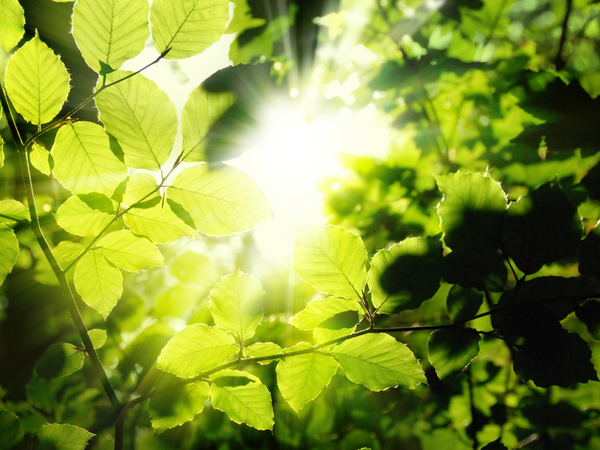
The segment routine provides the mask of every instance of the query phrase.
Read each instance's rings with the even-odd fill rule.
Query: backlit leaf
[[[422,367],[407,346],[397,341],[391,335],[380,333],[382,334],[368,334],[346,340],[332,348],[331,352],[340,364],[348,378],[355,383],[361,383],[371,390],[380,391],[392,387],[401,386],[409,388],[414,388],[419,384],[426,381]]]
[[[117,139],[124,153],[124,160],[128,167],[156,170],[167,161],[173,146],[178,126],[178,121],[175,107],[167,95],[152,81],[138,74],[99,93],[95,98],[100,113],[100,117],[108,132]],[[122,79],[132,72],[116,71],[106,76],[107,83]]]
[[[148,208],[133,208],[128,210],[124,215],[124,220],[134,234],[146,237],[155,243],[162,243],[173,242],[182,237],[198,237],[198,233],[190,227],[178,216],[172,210],[169,202],[161,202],[156,205]]]
[[[110,233],[98,241],[97,246],[98,250],[112,263],[116,266],[132,272],[138,271],[156,266],[164,266],[164,260],[161,254],[153,243],[146,239],[136,236],[128,230],[121,230]]]
[[[331,356],[314,352],[308,354],[286,357],[283,358],[278,362],[276,370],[277,374],[277,384],[284,398],[297,414],[307,402],[314,400],[329,383],[336,372],[339,365],[337,361]],[[299,350],[303,350],[312,347],[307,343],[300,343],[284,351],[288,353]]]
[[[216,325],[225,330],[233,332],[242,340],[248,339],[254,335],[255,331],[263,316],[262,303],[265,293],[260,282],[255,278],[240,271],[233,274],[223,277],[215,286],[210,293],[210,299],[209,306]]]
[[[3,223],[8,226],[13,226],[17,224],[22,222],[26,223],[30,221],[30,216],[28,208],[20,202],[11,198],[6,200],[0,200],[0,223]]]
[[[196,55],[218,40],[225,30],[229,17],[229,5],[227,0],[207,0],[203,1],[187,0],[157,0],[152,2],[150,17],[152,34],[156,48],[161,53],[170,48],[167,59],[180,59]]]
[[[105,257],[97,251],[89,251],[80,259],[75,267],[74,278],[74,286],[84,302],[97,311],[105,318],[107,317],[117,303],[122,293],[123,278],[121,273],[118,268],[109,263]]]
[[[89,122],[67,123],[59,129],[51,153],[54,163],[54,176],[68,189],[77,194],[101,193],[111,197],[117,187],[127,176],[127,168],[111,151],[108,136],[102,126]]]
[[[398,244],[393,245],[389,250],[382,250],[376,253],[372,261],[368,281],[372,296],[372,303],[380,314],[392,314],[404,310],[418,308],[424,301],[432,297],[439,288],[442,275],[443,251],[442,244],[439,237],[424,237],[408,238]]]
[[[244,423],[251,427],[261,430],[271,430],[274,424],[272,402],[270,393],[266,386],[263,385],[257,377],[249,373],[233,370],[224,370],[210,376],[213,382],[211,389],[211,401],[214,408],[225,412],[230,419],[237,423]],[[242,385],[234,386],[219,383],[220,378],[244,378],[250,381]]]
[[[40,427],[37,433],[38,441],[37,449],[42,450],[84,450],[88,442],[94,435],[86,430],[76,426],[65,424],[45,424]]]
[[[354,323],[357,323],[359,318],[358,315],[362,310],[361,306],[356,301],[335,297],[329,297],[325,299],[316,299],[309,302],[304,310],[297,313],[290,322],[291,325],[303,330],[310,330],[341,313],[352,312],[348,316],[354,319]]]
[[[163,376],[157,385],[155,394],[151,397],[149,407],[152,426],[156,433],[160,434],[169,429],[180,425],[191,420],[197,415],[201,413],[204,408],[205,402],[210,398],[210,385],[204,381],[197,381],[193,383],[182,384],[177,378],[170,376]]]
[[[64,229],[70,233],[80,236],[97,236],[115,217],[113,202],[105,196],[100,194],[88,194],[90,195],[80,196],[74,195],[70,197],[60,206],[55,214],[55,218],[58,224]]]
[[[159,192],[156,179],[150,173],[135,173],[130,175],[127,183],[125,192],[123,196],[123,203],[128,206],[142,202],[145,207],[148,202],[157,202],[160,198],[160,192]]]
[[[205,138],[211,126],[232,106],[235,101],[235,95],[231,92],[209,92],[198,86],[191,93],[183,109],[181,117],[183,138],[183,148],[184,160],[189,162],[198,161],[207,161],[205,150],[206,145]]]
[[[4,49],[5,52],[10,52],[20,41],[24,33],[25,18],[23,9],[17,0],[0,0],[0,44]]]
[[[11,411],[5,410],[0,410],[0,440],[6,448],[10,448],[24,439],[24,431],[18,416]]]
[[[282,354],[283,352],[282,348],[278,345],[272,342],[257,342],[243,349],[243,356],[250,358],[258,358],[267,356],[278,355]],[[275,358],[270,360],[260,361],[259,360],[259,364],[263,365],[267,365],[276,360]]]
[[[234,335],[215,327],[210,327],[203,324],[193,324],[178,332],[166,345],[162,350],[157,361],[157,368],[164,371],[169,372],[181,377],[192,377],[203,371],[211,369],[225,362],[239,351]]]
[[[0,284],[3,283],[7,275],[11,272],[19,254],[19,244],[13,230],[9,228],[4,224],[0,222]]]
[[[54,378],[67,376],[79,370],[83,367],[85,356],[83,352],[76,348],[72,344],[64,343],[58,343],[50,346],[37,362],[36,367],[37,374],[42,378]]]
[[[11,58],[6,68],[5,85],[9,97],[18,113],[22,115],[26,120],[36,125],[40,125],[51,121],[60,111],[69,93],[69,76],[64,65],[58,56],[43,42],[36,36],[19,48]]]
[[[50,164],[50,152],[46,148],[41,145],[33,143],[29,156],[30,164],[42,173],[46,175],[51,175],[52,171]]]
[[[251,229],[261,221],[272,217],[272,211],[266,198],[253,181],[247,175],[235,168],[222,164],[200,164],[184,170],[178,175],[167,192],[168,198],[182,206],[191,216],[197,229],[204,234],[218,236],[223,236]]]
[[[57,244],[52,250],[52,252],[57,261],[59,265],[63,270],[68,267],[69,263],[81,254],[86,249],[82,244],[74,242],[68,240],[64,240]]]
[[[88,335],[95,349],[99,349],[99,348],[103,347],[107,339],[107,334],[106,330],[100,329],[88,329]]]
[[[366,283],[367,275],[365,266],[367,254],[361,238],[340,227],[334,226],[321,227],[317,226],[312,226],[297,229],[294,256],[295,271],[308,283],[318,290],[349,299],[360,300]]]
[[[148,17],[149,5],[146,0],[129,0],[125,2],[118,0],[78,0],[75,4],[72,16],[73,36],[87,64],[96,72],[100,73],[101,68],[100,61],[114,69],[118,69],[125,60],[132,58],[141,52],[150,34],[148,26]]]
[[[471,329],[458,330],[450,329],[435,330],[430,336],[428,343],[428,354],[430,363],[433,365],[440,379],[442,379],[449,375],[462,371],[478,355],[480,337],[478,332]]]

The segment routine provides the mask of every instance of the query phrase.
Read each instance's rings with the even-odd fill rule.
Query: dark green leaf
[[[38,443],[37,450],[84,450],[88,442],[94,435],[86,430],[76,426],[65,424],[45,424],[37,431]]]
[[[590,231],[583,241],[581,241],[579,248],[579,272],[582,274],[591,275],[599,279],[600,279],[600,229],[597,227]]]
[[[53,378],[67,376],[79,370],[83,367],[85,356],[83,351],[70,344],[52,344],[37,362],[36,371],[41,378]]]
[[[3,448],[11,448],[16,444],[23,440],[24,434],[23,428],[17,415],[10,411],[6,410],[0,410],[0,442],[3,446]]]
[[[459,372],[469,365],[479,352],[479,345],[480,337],[478,331],[471,329],[442,329],[433,332],[428,341],[428,354],[430,363],[433,365],[440,379]]]
[[[577,307],[575,311],[577,316],[586,326],[591,336],[596,340],[600,340],[600,302],[596,300],[591,300]]]
[[[472,288],[464,288],[457,284],[450,289],[447,299],[447,308],[449,316],[452,322],[459,322],[470,318],[476,315],[480,308],[483,302],[483,294],[482,292]]]

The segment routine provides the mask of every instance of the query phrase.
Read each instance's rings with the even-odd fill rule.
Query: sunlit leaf
[[[18,416],[11,411],[5,410],[0,410],[0,440],[6,448],[10,448],[24,439],[24,431]]]
[[[31,148],[29,156],[30,164],[42,173],[46,175],[51,175],[52,171],[50,164],[50,153],[47,149],[40,145],[34,143]]]
[[[54,162],[53,175],[68,189],[77,194],[98,193],[104,194],[109,197],[113,194],[116,188],[127,176],[127,168],[111,151],[108,136],[102,127],[90,122],[67,123],[59,129],[51,153]]]
[[[107,317],[117,303],[122,293],[123,278],[121,273],[118,268],[109,263],[105,257],[97,251],[89,251],[80,259],[75,267],[74,277],[73,281],[76,289],[84,302],[97,311],[105,318]]]
[[[283,352],[282,348],[278,345],[272,342],[257,342],[243,349],[243,356],[249,358],[258,358],[275,355],[281,355]],[[257,362],[262,365],[266,365],[276,360],[276,358],[263,361]]]
[[[314,400],[329,383],[336,372],[339,364],[333,357],[316,352],[313,352],[302,355],[284,357],[278,362],[276,370],[277,374],[277,383],[283,397],[297,414],[307,402]],[[291,353],[295,351],[304,350],[312,346],[308,343],[300,343],[290,348],[285,350],[285,353]]]
[[[393,246],[388,250],[382,250],[376,253],[372,261],[368,280],[373,306],[382,314],[392,314],[404,310],[417,308],[426,300],[432,297],[439,288],[442,275],[443,251],[442,244],[438,236],[409,238]]]
[[[100,73],[101,69],[100,61],[113,69],[118,69],[125,60],[132,58],[141,52],[150,34],[148,26],[148,17],[149,5],[146,0],[129,0],[125,2],[118,0],[78,0],[75,4],[72,15],[73,35],[83,58],[94,71]]]
[[[98,241],[96,248],[112,263],[116,266],[132,272],[164,265],[164,260],[161,254],[153,243],[144,238],[138,237],[129,231],[125,230],[121,230],[110,233]]]
[[[212,288],[219,277],[219,275],[211,259],[204,255],[193,251],[187,251],[180,254],[173,260],[169,263],[169,271],[176,279],[183,283],[198,285],[208,289]]]
[[[37,433],[38,442],[37,449],[44,450],[84,450],[88,442],[94,435],[86,430],[76,426],[65,424],[45,424],[40,427]]]
[[[54,378],[67,376],[79,370],[83,367],[85,356],[83,352],[72,345],[67,343],[58,343],[50,346],[37,362],[36,367],[37,374],[42,378]]]
[[[11,272],[19,254],[19,244],[13,230],[9,228],[4,224],[0,222],[0,284],[3,283],[7,275]]]
[[[178,175],[167,192],[168,198],[182,206],[191,216],[197,229],[204,234],[218,236],[224,236],[250,229],[263,220],[272,217],[272,211],[266,198],[253,181],[247,175],[235,168],[222,164],[201,164],[187,168]]]
[[[10,52],[20,41],[24,33],[25,18],[23,9],[17,0],[0,0],[0,44],[4,49],[5,52]]]
[[[74,242],[68,240],[64,240],[57,244],[52,250],[52,252],[57,261],[59,265],[63,270],[68,267],[69,263],[77,257],[83,252],[85,248],[82,244]]]
[[[462,371],[478,355],[480,337],[478,332],[472,329],[441,329],[433,332],[428,341],[428,354],[429,360],[435,369],[440,379],[442,379],[449,375]]]
[[[70,197],[60,206],[55,214],[55,218],[58,224],[67,231],[78,236],[97,236],[115,217],[114,206],[111,200],[105,196],[100,194],[88,194],[90,195],[80,196],[74,195]]]
[[[148,208],[133,208],[128,210],[124,215],[124,220],[134,234],[146,237],[155,243],[162,243],[173,242],[182,237],[198,237],[198,233],[190,227],[178,216],[173,212],[168,202],[161,203]]]
[[[183,109],[182,114],[183,152],[185,161],[207,161],[205,153],[206,142],[204,141],[211,126],[232,106],[235,101],[235,95],[231,92],[209,92],[198,86],[191,93]]]
[[[355,301],[336,297],[330,297],[323,299],[315,299],[308,303],[305,309],[297,313],[289,323],[302,330],[310,330],[320,325],[324,322],[340,314],[349,312],[348,317],[354,320],[355,325],[358,321],[359,317],[358,315],[362,310],[361,306]]]
[[[155,389],[156,393],[151,397],[149,407],[152,426],[156,433],[160,434],[169,429],[180,425],[191,420],[197,415],[201,413],[204,408],[205,402],[210,398],[210,385],[204,381],[197,381],[192,383],[182,384],[180,379],[165,376],[161,378]]]
[[[145,207],[147,203],[156,202],[160,199],[160,192],[159,192],[156,179],[148,173],[135,173],[130,175],[127,183],[125,192],[123,196],[123,203],[128,206],[130,206],[141,202]]]
[[[409,388],[413,388],[422,382],[426,381],[422,367],[407,346],[397,341],[388,334],[379,333],[377,334],[368,334],[347,340],[335,346],[330,350],[340,364],[346,375],[351,381],[362,384],[374,391],[380,391],[392,387],[401,386]]]
[[[30,221],[30,216],[28,208],[20,202],[11,198],[6,200],[0,200],[0,222],[8,226],[13,226],[19,223],[26,223]]]
[[[365,266],[367,254],[361,238],[340,227],[334,226],[321,227],[317,226],[312,226],[297,229],[294,256],[295,271],[308,283],[320,291],[349,299],[360,300],[366,283],[367,275]]]
[[[99,348],[103,347],[107,339],[107,334],[106,330],[100,329],[88,329],[88,335],[95,349],[99,349]]]
[[[260,282],[255,278],[240,271],[233,274],[223,277],[210,292],[210,299],[209,306],[216,325],[225,330],[233,332],[242,340],[248,339],[254,335],[255,331],[263,316],[262,303],[265,293]]]
[[[58,56],[43,42],[36,36],[17,50],[10,60],[6,68],[5,85],[9,97],[18,113],[22,115],[26,120],[36,125],[40,125],[50,121],[59,113],[69,93],[69,76],[64,65]]]
[[[164,92],[152,81],[139,74],[127,79],[99,93],[95,98],[100,113],[100,117],[108,132],[117,139],[124,153],[124,160],[128,167],[156,170],[167,161],[173,146],[178,126],[178,121],[175,108],[172,102]],[[131,72],[117,71],[106,76],[107,83],[113,82],[132,74]]]
[[[211,391],[211,401],[214,408],[225,412],[230,419],[237,423],[244,423],[251,427],[261,430],[271,430],[274,424],[272,402],[269,390],[261,383],[259,378],[249,373],[233,370],[224,370],[210,376],[212,382]],[[246,378],[245,384],[235,386],[231,385],[232,378]]]
[[[173,0],[157,0],[152,2],[150,17],[152,34],[156,48],[162,54],[166,49],[171,49],[165,57],[169,59],[180,59],[196,55],[218,40],[225,30],[229,17],[228,0],[213,0],[201,1],[187,0],[183,1]]]
[[[193,324],[178,332],[167,344],[162,350],[157,361],[157,368],[181,377],[192,377],[203,371],[211,369],[225,362],[233,355],[239,351],[234,335],[215,327],[210,327],[203,324]]]

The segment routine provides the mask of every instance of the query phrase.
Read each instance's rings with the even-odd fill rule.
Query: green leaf
[[[428,354],[429,360],[435,369],[440,379],[459,372],[469,365],[479,352],[479,344],[480,338],[479,333],[475,330],[466,328],[458,330],[448,329],[436,330],[430,336],[428,342]]]
[[[205,139],[211,127],[235,102],[235,95],[231,92],[209,92],[204,90],[202,86],[198,86],[191,93],[183,109],[181,118],[183,139],[182,147],[185,161],[191,162],[198,161],[208,161],[205,152],[206,144]]]
[[[340,227],[334,226],[321,227],[317,226],[312,226],[297,229],[294,256],[295,271],[299,274],[301,278],[318,290],[337,296],[359,301],[361,300],[367,277],[365,265],[367,257],[367,253],[361,238]]]
[[[446,303],[449,316],[452,322],[459,322],[471,318],[477,314],[483,302],[483,292],[470,288],[464,288],[458,285],[453,285],[448,294]]]
[[[41,145],[35,143],[31,145],[31,150],[29,154],[29,159],[32,166],[42,173],[46,175],[51,175],[52,171],[50,163],[50,152],[46,148]]]
[[[82,244],[73,242],[68,240],[59,242],[57,246],[52,249],[52,251],[60,267],[64,270],[68,267],[69,263],[82,254],[85,248]]]
[[[83,352],[71,344],[65,343],[58,343],[50,346],[37,362],[36,367],[37,374],[42,378],[48,379],[67,376],[79,370],[83,367],[85,356]]]
[[[128,206],[129,206],[142,202],[140,206],[155,202],[160,199],[160,192],[157,185],[157,181],[151,174],[145,173],[135,173],[130,175],[127,183],[125,192],[123,196],[123,203]]]
[[[72,33],[83,58],[86,62],[95,72],[101,73],[101,62],[117,70],[125,60],[132,58],[139,54],[144,48],[145,43],[149,37],[148,19],[149,5],[146,0],[132,0],[125,2],[118,0],[78,0],[75,4],[72,16],[73,29]]]
[[[24,431],[18,416],[12,412],[7,410],[2,410],[0,413],[0,441],[6,448],[10,448],[23,440],[24,435]]]
[[[157,369],[172,373],[180,377],[193,377],[203,371],[209,370],[224,363],[239,351],[234,335],[215,327],[210,327],[203,324],[193,324],[178,332],[166,345],[162,350],[157,361]]]
[[[25,18],[23,9],[17,0],[0,0],[0,44],[4,49],[7,54],[19,43],[24,33]]]
[[[99,349],[99,348],[103,347],[106,342],[107,338],[107,334],[106,330],[100,329],[88,329],[88,335],[95,349]]]
[[[578,318],[585,324],[588,331],[591,336],[596,340],[600,340],[600,302],[596,300],[591,300],[578,307],[577,307],[575,311]]]
[[[9,199],[5,200],[0,200],[0,222],[8,226],[12,227],[19,223],[26,222],[24,223],[30,222],[30,216],[28,208],[18,201],[13,199]]]
[[[164,265],[164,260],[156,245],[144,238],[135,236],[131,231],[125,230],[119,230],[111,233],[99,240],[96,247],[100,252],[104,256],[114,265],[131,272],[136,272],[141,270]]]
[[[224,236],[251,229],[261,221],[272,217],[272,211],[266,198],[253,181],[247,175],[235,168],[222,164],[200,164],[184,170],[177,176],[172,185],[167,191],[168,198],[182,206],[191,216],[197,229],[204,234],[216,236]]]
[[[80,196],[74,195],[68,198],[58,209],[55,214],[55,218],[59,226],[70,233],[79,236],[97,236],[115,218],[115,214],[113,202],[108,198],[101,194],[89,194]]]
[[[5,85],[9,97],[18,113],[22,115],[26,120],[36,125],[40,125],[51,121],[60,111],[69,94],[69,76],[64,65],[58,56],[44,43],[36,36],[26,43],[12,56],[6,68]]]
[[[3,283],[7,275],[11,272],[19,254],[19,243],[12,229],[8,228],[4,223],[0,223],[0,285]]]
[[[337,361],[329,355],[321,354],[317,352],[307,354],[285,357],[279,361],[276,368],[277,378],[277,383],[282,395],[293,410],[297,413],[301,410],[306,403],[314,400],[329,383],[336,372],[339,365]],[[289,353],[310,348],[312,346],[308,343],[300,343],[290,348],[285,350],[284,353]]]
[[[557,183],[547,183],[511,204],[506,213],[503,241],[503,249],[509,257],[513,259],[518,268],[526,274],[532,274],[541,269],[543,265],[552,263],[566,258],[575,256],[582,234],[582,223],[576,208],[569,201],[565,194]]]
[[[438,236],[409,238],[393,246],[388,250],[382,250],[376,253],[372,261],[368,279],[369,286],[371,290],[373,306],[382,314],[393,314],[404,310],[417,308],[426,300],[434,296],[439,288],[442,275],[443,253],[443,246]]]
[[[147,208],[133,208],[128,210],[123,217],[125,222],[134,234],[146,237],[156,243],[164,243],[173,242],[182,237],[188,237],[197,238],[199,233],[190,227],[178,216],[172,210],[169,202],[162,202],[154,206]]]
[[[38,443],[36,449],[43,450],[83,450],[87,447],[87,442],[95,435],[82,428],[76,426],[65,424],[45,424],[37,431]]]
[[[247,347],[243,348],[243,356],[249,358],[258,358],[268,356],[277,355],[281,355],[283,352],[282,348],[278,345],[272,342],[257,342]],[[262,365],[267,365],[277,359],[270,360],[260,361],[258,363]]]
[[[377,334],[368,334],[347,340],[335,346],[330,350],[340,364],[346,375],[351,381],[362,384],[373,391],[379,391],[394,387],[401,386],[409,388],[414,388],[419,384],[426,381],[422,367],[407,346],[397,341],[388,334],[379,333]]]
[[[436,181],[440,190],[444,195],[443,201],[438,205],[438,211],[441,221],[441,226],[444,232],[444,243],[454,251],[485,253],[497,249],[501,239],[502,221],[503,214],[507,208],[506,196],[499,183],[485,175],[470,173],[465,174],[458,172],[444,176],[436,176]]]
[[[191,420],[203,410],[206,402],[210,396],[210,385],[204,381],[197,381],[193,383],[181,384],[181,380],[174,377],[167,376],[163,376],[157,385],[155,390],[155,394],[151,397],[149,407],[152,426],[156,434],[160,434],[167,430],[180,425]]]
[[[211,401],[214,408],[225,412],[230,419],[237,423],[244,423],[251,427],[261,430],[271,430],[274,424],[272,402],[270,393],[266,386],[263,385],[257,377],[249,373],[235,370],[224,370],[210,376],[210,378],[213,382],[211,389]],[[218,382],[220,378],[245,378],[251,381],[243,385],[233,386],[224,385]]]
[[[67,124],[61,127],[56,136],[51,152],[54,163],[54,176],[60,181],[62,185],[76,194],[99,193],[111,197],[119,184],[124,181],[127,176],[127,168],[111,151],[108,136],[102,126],[89,122],[77,122]]]
[[[360,313],[363,309],[356,301],[335,297],[329,297],[325,299],[316,299],[309,302],[304,310],[297,313],[290,322],[290,324],[302,330],[311,330],[326,321],[333,318],[341,313],[352,312],[349,316],[353,319],[355,324],[358,322]]]
[[[100,113],[100,117],[108,132],[117,139],[124,153],[124,159],[127,166],[135,168],[155,170],[167,161],[173,146],[178,126],[178,121],[175,107],[167,95],[152,81],[139,74],[127,79],[99,93],[95,98]],[[114,82],[132,74],[131,72],[117,71],[106,76],[106,83]]]
[[[83,301],[91,307],[99,312],[105,319],[117,303],[122,293],[123,278],[121,272],[117,268],[107,261],[105,257],[97,251],[93,250],[85,254],[78,262],[75,268],[74,277],[74,284],[76,289]]]
[[[206,1],[184,0],[157,0],[152,2],[150,17],[152,34],[156,48],[161,53],[171,49],[166,56],[167,59],[181,59],[196,55],[200,53],[219,39],[225,30],[229,17],[229,2],[225,0],[210,0]]]
[[[262,303],[265,293],[260,282],[255,278],[240,271],[223,277],[210,292],[209,296],[210,300],[209,307],[216,325],[220,328],[234,333],[242,341],[248,339],[254,335],[255,331],[263,316]]]
[[[322,344],[326,342],[334,340],[352,334],[355,330],[358,324],[353,324],[349,326],[344,327],[343,324],[335,328],[325,328],[317,327],[313,329],[313,338],[317,344]]]

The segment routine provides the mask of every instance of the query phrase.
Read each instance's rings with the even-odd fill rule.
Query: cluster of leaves
[[[78,0],[72,9],[73,38],[82,57],[99,78],[93,94],[74,110],[61,112],[73,82],[60,57],[37,35],[27,38],[9,58],[2,88],[2,111],[11,132],[4,171],[9,179],[19,163],[27,196],[11,194],[0,202],[0,276],[11,305],[19,299],[5,287],[19,281],[19,270],[36,272],[36,282],[57,287],[61,317],[71,315],[79,336],[45,342],[26,390],[26,402],[6,399],[0,415],[0,444],[9,448],[122,448],[126,446],[193,448],[225,440],[258,448],[278,442],[294,447],[329,447],[342,434],[341,448],[380,447],[440,449],[537,447],[594,448],[598,434],[586,428],[600,411],[594,363],[600,327],[600,291],[596,130],[586,122],[597,118],[598,5],[585,2],[562,11],[554,2],[447,2],[436,12],[429,2],[402,3],[341,1],[332,13],[312,2],[291,3],[284,12],[273,2],[237,0],[230,24],[228,1],[201,2]],[[352,177],[329,181],[328,206],[334,226],[298,228],[293,261],[296,274],[320,294],[286,322],[264,314],[266,292],[258,279],[240,270],[222,277],[207,259],[195,253],[178,254],[168,245],[182,238],[223,237],[249,230],[272,215],[267,199],[246,174],[222,162],[240,153],[241,137],[255,126],[252,106],[264,93],[271,74],[281,82],[296,78],[295,68],[320,56],[299,38],[291,58],[285,43],[292,32],[310,35],[319,25],[336,45],[345,63],[320,73],[320,85],[352,75],[360,78],[353,109],[373,103],[396,129],[386,160],[346,156]],[[239,33],[229,52],[235,66],[218,72],[192,91],[179,119],[171,99],[141,73],[118,70],[124,62],[140,53],[150,35],[161,59],[180,59],[199,54],[226,33]],[[0,0],[0,45],[10,53],[24,36],[24,11],[16,0]],[[46,211],[32,167],[60,190],[57,206]],[[239,429],[219,424],[218,409],[235,423],[274,432],[240,437]],[[364,405],[347,408],[345,397],[376,404],[389,418],[371,421]],[[370,18],[358,42],[343,41],[357,16]],[[99,113],[97,122],[74,120],[78,111],[93,100]],[[343,100],[333,97],[327,105],[338,108]],[[175,143],[178,130],[182,133],[181,150]],[[346,379],[369,388],[358,391]],[[285,408],[299,415],[290,419]]]

